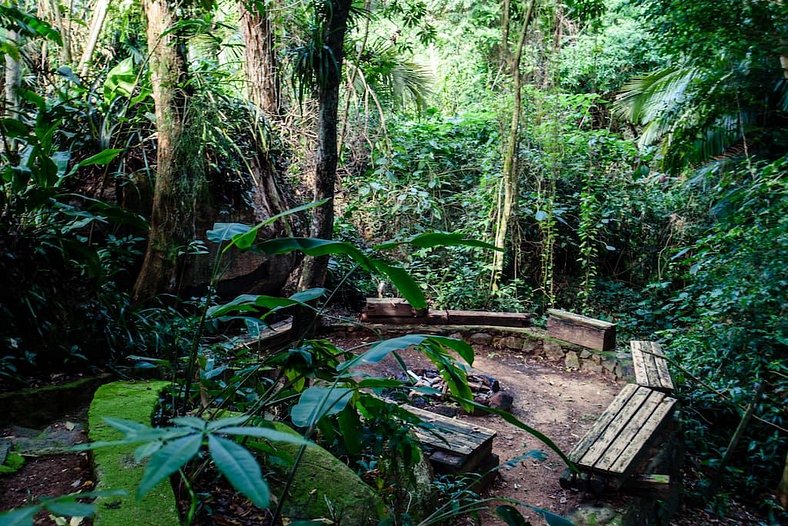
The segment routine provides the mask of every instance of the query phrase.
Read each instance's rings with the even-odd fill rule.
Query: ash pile
[[[459,408],[453,405],[448,405],[447,402],[451,402],[448,386],[437,370],[422,369],[407,370],[407,380],[414,382],[412,390],[408,394],[411,405],[421,408],[427,408],[434,412],[448,416],[454,416],[460,412]],[[475,402],[481,405],[510,412],[513,404],[513,396],[502,389],[498,380],[488,375],[470,374],[467,378]],[[484,411],[474,411],[474,414],[482,414]]]

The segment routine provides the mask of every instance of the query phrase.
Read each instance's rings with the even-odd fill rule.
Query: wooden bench
[[[616,325],[611,323],[557,309],[549,309],[547,327],[549,335],[558,339],[600,351],[609,351],[614,349],[616,344]]]
[[[580,471],[600,476],[604,481],[604,486],[618,489],[632,473],[652,439],[668,419],[677,400],[662,392],[646,387],[628,383],[624,388],[581,440],[570,453],[569,457]],[[562,478],[561,485],[574,485]]]
[[[631,341],[631,349],[634,369],[637,384],[643,386],[668,393],[672,393],[674,389],[674,385],[669,372],[667,361],[661,347],[658,343],[646,341]]]
[[[498,434],[494,431],[480,426],[471,425],[461,421],[408,405],[404,405],[404,409],[420,418],[428,427],[415,429],[416,436],[421,442],[426,456],[430,461],[436,472],[445,474],[468,473],[483,473],[498,465],[498,458],[492,452],[493,439]]]

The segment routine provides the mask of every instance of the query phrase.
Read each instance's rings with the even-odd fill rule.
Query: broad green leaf
[[[392,284],[408,302],[416,309],[426,308],[427,304],[426,299],[421,289],[410,274],[402,267],[390,264],[378,259],[373,259],[372,263],[375,270],[387,277]]]
[[[205,430],[207,422],[200,418],[192,416],[183,416],[181,417],[176,417],[171,419],[170,422],[180,426],[187,427],[199,431]]]
[[[215,431],[227,427],[235,426],[239,426],[247,422],[252,416],[246,415],[242,415],[240,416],[232,417],[215,420],[208,423],[207,430],[210,431]]]
[[[143,497],[159,483],[177,471],[197,454],[202,444],[202,434],[196,433],[171,441],[154,454],[147,465],[141,482],[137,491],[138,497]]]
[[[110,103],[119,96],[128,97],[133,93],[136,86],[137,75],[134,69],[134,65],[132,57],[128,57],[112,68],[107,75],[103,88],[105,102]]]
[[[275,309],[280,309],[286,307],[300,306],[312,309],[313,307],[305,302],[312,301],[325,294],[325,289],[316,288],[296,293],[287,298],[273,296],[244,294],[237,297],[233,300],[222,305],[218,305],[210,308],[207,314],[209,318],[218,318],[234,312],[256,312],[258,308]]]
[[[32,526],[34,517],[42,507],[37,505],[35,506],[25,507],[17,510],[13,510],[8,512],[0,513],[0,526]]]
[[[95,512],[95,505],[77,502],[72,500],[52,500],[54,501],[45,502],[44,507],[56,515],[60,516],[77,517],[87,517],[92,516]]]
[[[125,434],[151,430],[150,426],[147,426],[138,422],[111,417],[103,417],[104,421],[109,425]]]
[[[429,335],[415,334],[411,334],[378,342],[372,346],[364,353],[339,365],[337,369],[341,371],[367,364],[374,364],[378,363],[384,359],[392,352],[418,346],[429,340],[434,342],[439,345],[448,347],[456,351],[471,366],[474,358],[472,347],[465,342],[446,337]]]
[[[270,497],[268,486],[263,478],[259,464],[254,457],[248,450],[232,441],[213,435],[209,435],[208,440],[210,454],[217,468],[227,479],[235,489],[250,499],[253,504],[262,509],[269,507]]]
[[[543,517],[549,526],[575,526],[574,523],[565,518],[550,511],[549,510],[526,504],[523,504],[539,515]]]
[[[214,223],[213,229],[207,231],[206,236],[208,240],[214,243],[220,243],[232,240],[234,236],[240,235],[249,231],[251,227],[249,225],[238,223]]]
[[[134,454],[135,461],[139,463],[144,459],[149,457],[161,449],[164,445],[164,443],[160,441],[153,441],[144,444],[136,448]]]
[[[248,249],[252,247],[256,241],[259,230],[264,227],[274,223],[280,219],[304,211],[321,206],[327,203],[330,199],[324,199],[290,209],[269,218],[233,238],[231,243],[224,249],[224,253],[232,246],[242,250]]]
[[[496,507],[496,515],[502,519],[508,526],[530,526],[530,524],[517,509],[509,505],[500,505]]]
[[[354,391],[348,388],[311,387],[303,392],[298,402],[291,410],[291,418],[294,424],[299,427],[306,428],[314,426],[319,420],[325,416],[335,414],[342,410],[350,400]]]
[[[72,173],[77,170],[77,169],[95,165],[103,166],[112,162],[118,155],[124,151],[123,149],[106,149],[101,152],[81,161],[72,169]]]
[[[250,427],[229,427],[220,429],[216,432],[229,435],[246,436],[265,439],[274,442],[290,443],[300,445],[310,443],[305,439],[297,434],[279,431],[274,429],[259,427]]]
[[[352,244],[347,242],[309,238],[290,237],[268,240],[257,244],[256,248],[264,253],[273,255],[282,254],[298,251],[310,256],[316,257],[330,255],[347,255],[364,268],[369,270],[373,269],[372,263],[368,257],[356,247]]]

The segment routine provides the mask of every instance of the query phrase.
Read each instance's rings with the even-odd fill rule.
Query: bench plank
[[[428,411],[405,405],[404,408],[409,412],[417,416],[423,421],[434,426],[432,429],[416,428],[415,432],[418,438],[427,446],[450,453],[468,456],[476,453],[488,443],[491,445],[493,439],[497,433],[489,429],[469,424]]]
[[[610,467],[611,471],[625,473],[628,471],[630,466],[633,465],[638,455],[647,445],[650,440],[658,431],[672,410],[676,400],[670,397],[664,396],[659,403],[650,416],[647,422],[643,425],[627,447]]]
[[[598,459],[593,466],[595,470],[624,474],[630,463],[617,463],[623,452],[630,449],[638,453],[645,445],[644,437],[649,438],[655,429],[647,427],[652,414],[665,397],[664,393],[641,387],[638,392],[644,392],[646,399],[622,429],[619,435],[610,443],[603,456]],[[640,434],[645,429],[649,429],[647,434]],[[635,440],[639,435],[642,440]],[[618,469],[613,468],[618,465]]]
[[[636,382],[641,385],[669,393],[674,390],[674,385],[668,369],[668,365],[663,353],[661,347],[658,343],[645,341],[632,341],[631,345],[633,364],[635,370]]]
[[[615,448],[621,440],[626,440],[627,434],[634,434],[635,431],[630,431],[633,422],[637,421],[641,413],[641,408],[648,400],[650,394],[648,389],[638,388],[605,431],[595,442],[579,462],[582,465],[593,469],[597,469],[597,463],[602,460],[607,455],[609,450]],[[600,468],[606,471],[608,471],[604,468]]]
[[[593,425],[590,429],[572,450],[569,455],[570,460],[577,463],[598,438],[610,424],[637,389],[636,384],[627,384]]]

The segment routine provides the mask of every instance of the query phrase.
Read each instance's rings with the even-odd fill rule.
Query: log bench
[[[575,344],[599,351],[610,351],[614,349],[616,344],[616,324],[557,309],[548,309],[547,333],[555,338]]]
[[[484,474],[499,464],[499,458],[492,453],[493,440],[497,434],[495,431],[404,404],[404,409],[421,419],[428,426],[415,428],[415,434],[422,444],[423,451],[437,473],[446,474],[479,473]]]
[[[668,393],[672,393],[674,389],[674,385],[669,372],[667,361],[661,347],[658,343],[646,341],[631,341],[631,349],[634,369],[637,384],[643,386]]]
[[[659,431],[668,420],[677,400],[662,392],[634,384],[627,384],[581,440],[570,452],[569,457],[579,471],[587,474],[584,479],[575,473],[565,473],[560,480],[562,487],[580,487],[598,492],[608,489],[619,489],[633,473],[634,469]],[[586,484],[590,480],[594,480],[592,484]]]

